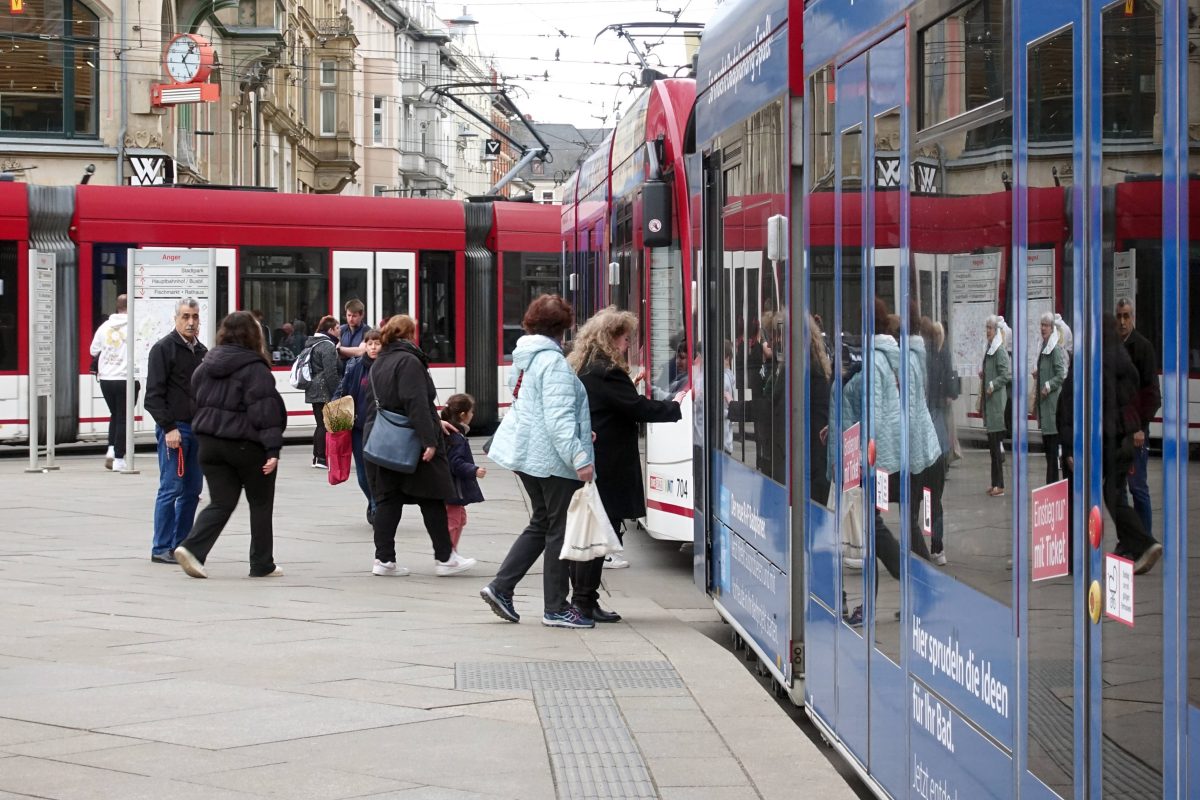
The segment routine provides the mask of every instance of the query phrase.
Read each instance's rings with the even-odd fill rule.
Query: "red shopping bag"
[[[352,435],[350,430],[334,432],[326,432],[326,449],[328,472],[328,481],[330,485],[336,485],[348,480],[351,470],[352,448]]]

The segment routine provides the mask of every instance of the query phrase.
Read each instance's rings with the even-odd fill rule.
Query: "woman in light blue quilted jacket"
[[[513,545],[492,582],[481,590],[481,596],[499,617],[514,623],[520,620],[513,603],[514,588],[543,553],[544,626],[591,629],[595,623],[568,603],[569,579],[568,563],[558,559],[564,540],[568,506],[577,490],[594,477],[591,422],[586,390],[562,354],[561,338],[574,322],[572,306],[557,295],[541,295],[531,303],[521,324],[528,335],[519,338],[513,356],[514,376],[511,380],[513,404],[494,436],[488,455],[498,464],[516,472],[531,500],[531,521]]]

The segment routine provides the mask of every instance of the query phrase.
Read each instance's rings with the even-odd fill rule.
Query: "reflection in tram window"
[[[920,33],[918,43],[920,54],[921,129],[931,126],[1001,98],[1004,88],[1004,60],[1005,18],[1003,0],[978,0],[966,5]]]
[[[979,151],[971,148],[979,138],[1011,130],[1010,119],[1006,117],[915,144],[910,154],[914,182],[910,201],[909,229],[912,254],[909,269],[909,342],[924,338],[926,405],[930,404],[944,481],[927,475],[930,492],[930,536],[934,563],[946,573],[982,591],[1005,605],[1011,605],[1012,504],[1000,490],[1011,485],[1008,475],[1010,380],[1001,378],[1000,360],[1004,360],[1007,375],[1017,371],[1012,365],[1012,338],[1004,339],[1000,317],[1011,309],[1012,199],[1011,192],[1013,168],[1006,149]],[[984,323],[995,316],[994,337]],[[918,511],[925,498],[918,496]]]
[[[1150,511],[1164,509],[1161,419],[1179,415],[1178,409],[1160,408],[1158,383],[1162,368],[1164,268],[1162,191],[1163,161],[1159,83],[1163,53],[1160,26],[1161,3],[1140,2],[1112,5],[1102,14],[1101,100],[1103,247],[1097,266],[1103,295],[1102,362],[1102,478],[1105,519],[1104,552],[1133,561],[1134,586],[1133,628],[1110,619],[1104,626],[1102,664],[1105,793],[1117,796],[1163,796],[1163,706],[1164,692],[1163,569],[1153,569],[1164,550],[1151,533],[1163,523]],[[1136,654],[1136,667],[1131,669],[1130,655]]]
[[[456,303],[454,280],[454,253],[424,250],[419,257],[418,298],[419,307],[417,321],[420,327],[419,344],[433,363],[454,363],[456,359],[455,333],[456,329],[455,313]]]
[[[302,249],[284,250],[266,250],[254,248],[243,248],[241,252],[241,290],[240,295],[242,307],[263,310],[265,322],[273,329],[280,327],[282,322],[302,323],[304,331],[315,331],[320,318],[330,311],[328,294],[329,278],[327,251]]]
[[[1185,415],[1184,442],[1181,455],[1186,456],[1186,494],[1182,501],[1182,517],[1190,522],[1182,533],[1186,537],[1187,561],[1181,567],[1188,588],[1186,616],[1187,630],[1187,698],[1192,714],[1200,710],[1200,523],[1200,448],[1200,443],[1194,443],[1192,425],[1198,422],[1195,409],[1189,405]],[[1186,263],[1180,265],[1181,271],[1185,271],[1188,288],[1187,303],[1183,310],[1188,338],[1180,343],[1187,355],[1182,376],[1191,385],[1192,373],[1200,372],[1200,249],[1195,245],[1200,239],[1200,215],[1190,213],[1187,219],[1189,227],[1182,231],[1188,243]],[[1196,197],[1200,183],[1200,141],[1194,138],[1188,142],[1186,189],[1190,197]],[[1186,75],[1188,96],[1200,96],[1200,65],[1190,63]],[[1188,105],[1188,130],[1200,129],[1200,104],[1191,101]],[[1188,13],[1200,19],[1200,0],[1188,0]]]
[[[808,314],[809,338],[809,440],[810,496],[812,500],[824,504],[828,500],[831,481],[829,458],[830,447],[829,434],[831,381],[833,376],[830,351],[822,325],[816,316]]]

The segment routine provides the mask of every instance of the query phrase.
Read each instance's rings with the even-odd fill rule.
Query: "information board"
[[[975,375],[979,371],[986,345],[984,325],[988,316],[995,315],[1001,257],[1000,253],[960,254],[950,256],[950,335],[954,367],[960,375]]]
[[[31,343],[31,355],[30,374],[32,393],[33,397],[52,397],[54,390],[55,355],[55,340],[56,258],[54,254],[31,251],[30,255],[31,283],[30,321]]]
[[[1055,254],[1053,250],[1029,250],[1027,254],[1026,332],[1028,369],[1031,373],[1036,368],[1038,356],[1043,345],[1040,327],[1040,319],[1043,313],[1054,313],[1054,270]]]
[[[145,378],[148,354],[154,344],[173,329],[176,305],[184,296],[197,299],[200,313],[199,340],[211,348],[215,331],[214,305],[215,297],[215,251],[207,249],[167,250],[129,250],[131,329],[134,341],[133,361],[138,378]]]

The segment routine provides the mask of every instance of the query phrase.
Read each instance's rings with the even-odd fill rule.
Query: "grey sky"
[[[639,69],[628,43],[609,30],[593,45],[594,37],[608,24],[636,22],[671,22],[671,15],[656,10],[655,0],[528,0],[520,3],[507,0],[477,0],[466,4],[467,11],[480,22],[475,28],[482,52],[494,56],[496,64],[510,85],[523,88],[512,93],[520,109],[539,121],[572,123],[579,127],[601,127],[615,124],[614,107],[623,112],[635,94],[619,86],[634,84]],[[662,72],[672,76],[685,61],[683,39],[647,33],[636,34],[640,41],[652,44],[650,61]],[[680,21],[708,23],[717,5],[717,0],[671,0],[657,5],[665,11],[681,11]],[[438,9],[444,20],[461,15],[464,4],[439,2]]]

